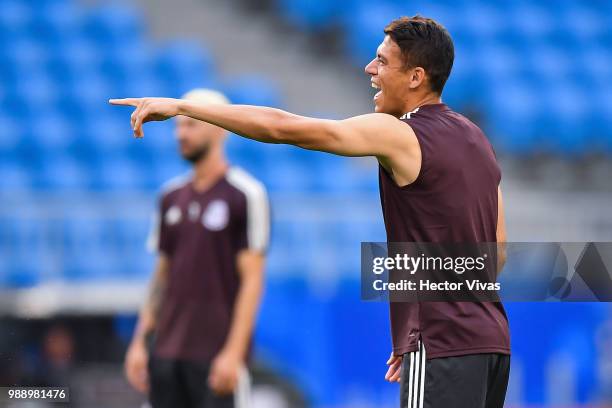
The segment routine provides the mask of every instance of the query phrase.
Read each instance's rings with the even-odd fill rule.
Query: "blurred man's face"
[[[402,59],[401,50],[397,44],[387,35],[378,48],[376,56],[365,68],[365,73],[371,76],[371,85],[379,90],[374,97],[375,112],[386,113],[399,117],[407,112],[403,112],[405,106],[407,94],[411,86],[412,69],[406,69]]]
[[[183,116],[176,116],[176,126],[175,130],[177,139],[179,143],[179,150],[182,157],[191,162],[194,163],[206,157],[211,148],[223,142],[225,131],[218,127],[198,120]]]

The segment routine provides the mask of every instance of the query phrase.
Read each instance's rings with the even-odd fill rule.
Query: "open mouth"
[[[380,90],[374,95],[374,99],[377,99],[382,93],[382,88],[381,90],[380,86],[373,82],[371,82],[372,89],[373,88]]]

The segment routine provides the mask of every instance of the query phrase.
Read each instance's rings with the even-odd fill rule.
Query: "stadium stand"
[[[283,96],[274,79],[254,73],[221,83],[211,51],[189,40],[153,41],[140,9],[123,2],[85,6],[74,0],[0,0],[0,197],[12,197],[12,212],[0,212],[0,289],[23,289],[56,282],[130,281],[142,285],[150,272],[151,258],[143,251],[151,211],[159,185],[186,169],[176,155],[170,121],[148,127],[145,140],[131,140],[127,111],[106,107],[108,97],[134,95],[180,95],[196,85],[224,89],[233,102],[283,106]],[[421,2],[408,13],[400,0],[367,1],[277,0],[278,11],[293,25],[311,34],[338,25],[344,34],[345,53],[358,67],[367,62],[381,39],[381,27],[393,17],[417,12],[440,19],[456,39],[457,60],[444,97],[452,107],[477,113],[500,153],[523,157],[544,152],[573,159],[597,151],[612,154],[612,33],[612,8],[608,2],[551,1],[514,3],[473,0]],[[360,241],[384,241],[378,206],[358,199],[360,195],[376,196],[376,173],[351,160],[280,146],[266,146],[232,137],[228,143],[230,157],[265,181],[274,198],[275,221],[269,272],[271,278],[262,313],[266,318],[258,330],[257,344],[277,354],[269,357],[280,371],[289,373],[317,404],[330,406],[349,397],[355,406],[364,401],[385,403],[390,389],[379,389],[383,372],[356,371],[351,358],[359,353],[363,367],[381,366],[387,355],[386,305],[355,302]],[[509,309],[516,333],[548,332],[550,344],[564,344],[565,329],[553,321],[543,329],[538,322],[563,313],[545,305],[537,313],[517,306]],[[588,305],[577,309],[574,342],[564,348],[569,353],[594,347],[585,336],[603,319],[601,309]],[[582,373],[577,400],[586,400],[591,391],[595,358],[590,352],[577,362]],[[523,379],[531,384],[520,401],[544,403],[543,385],[532,372]],[[517,361],[535,361],[537,354],[528,344],[516,343]],[[335,210],[345,205],[333,193],[353,192],[351,213]],[[66,201],[85,196],[80,205],[45,200],[48,194],[66,194]],[[139,206],[117,209],[112,206],[134,197],[134,192],[141,193]],[[363,325],[347,327],[347,318],[358,314]],[[376,352],[365,353],[359,344],[372,344]],[[309,199],[318,203],[309,211],[301,204]],[[309,322],[295,330],[295,321]],[[329,286],[309,285],[311,279]],[[543,352],[539,369],[545,365]]]

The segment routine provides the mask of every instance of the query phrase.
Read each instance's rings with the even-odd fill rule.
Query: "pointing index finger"
[[[109,99],[109,103],[113,105],[135,106],[137,106],[139,102],[139,98],[125,98],[121,99]]]

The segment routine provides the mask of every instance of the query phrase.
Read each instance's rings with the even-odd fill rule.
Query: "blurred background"
[[[141,96],[178,96],[196,86],[223,90],[233,102],[279,107],[298,113],[334,119],[371,112],[373,91],[363,69],[383,37],[382,29],[392,18],[419,13],[442,22],[454,37],[457,58],[442,100],[480,125],[489,135],[502,165],[509,241],[612,241],[612,2],[605,0],[445,0],[423,1],[377,0],[145,0],[123,1],[55,0],[0,0],[0,385],[71,385],[73,407],[138,407],[144,399],[130,390],[122,375],[122,360],[154,262],[144,245],[160,184],[187,169],[177,154],[171,121],[147,126],[144,140],[132,139],[127,109],[107,107],[108,97]],[[284,146],[262,145],[233,136],[228,141],[229,158],[264,181],[270,192],[273,210],[273,230],[265,296],[255,340],[255,399],[257,407],[395,407],[399,388],[383,381],[390,345],[387,304],[359,301],[359,241],[385,241],[377,188],[377,170],[374,160],[340,158]],[[512,370],[507,402],[508,407],[612,407],[612,307],[608,304],[509,303],[507,307],[512,333]]]

